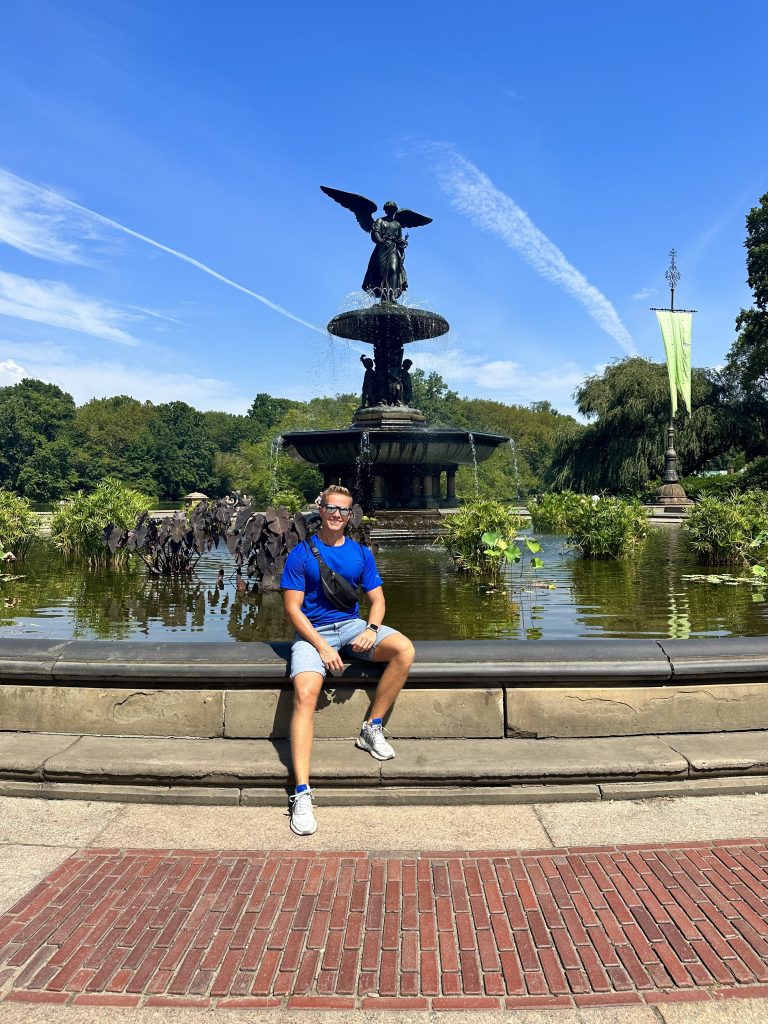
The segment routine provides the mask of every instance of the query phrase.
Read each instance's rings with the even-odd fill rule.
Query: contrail
[[[441,187],[449,196],[454,207],[466,215],[479,228],[502,239],[509,247],[515,249],[536,272],[559,286],[584,306],[590,316],[630,355],[636,355],[636,349],[632,338],[613,305],[583,274],[570,264],[560,249],[535,225],[527,214],[507,195],[496,187],[484,173],[450,146],[437,145],[429,148],[439,153],[438,168]]]
[[[9,175],[23,186],[30,187],[50,198],[57,204],[64,205],[79,212],[96,221],[143,242],[157,249],[175,257],[193,266],[225,284],[255,299],[281,315],[318,333],[326,335],[326,331],[316,325],[306,321],[260,294],[221,274],[209,266],[194,258],[130,228],[116,221],[64,197],[52,189],[30,183],[13,175]]]

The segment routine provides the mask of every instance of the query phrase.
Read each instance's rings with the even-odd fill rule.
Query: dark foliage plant
[[[279,590],[279,581],[289,552],[319,528],[319,516],[316,512],[292,514],[285,506],[269,507],[264,511],[256,511],[250,501],[233,502],[223,499],[218,501],[200,501],[188,512],[180,511],[162,519],[153,518],[147,513],[139,517],[134,527],[124,530],[110,523],[104,530],[103,541],[113,554],[123,550],[139,556],[154,575],[165,576],[191,575],[202,555],[223,543],[234,558],[237,574],[249,577],[258,593]],[[370,528],[359,505],[354,505],[347,535],[371,547]]]

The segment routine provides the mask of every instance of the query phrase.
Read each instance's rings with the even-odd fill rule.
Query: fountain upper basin
[[[406,307],[390,302],[381,302],[369,307],[343,312],[332,319],[327,326],[329,333],[338,337],[366,342],[370,344],[394,344],[398,345],[440,337],[448,332],[450,327],[446,319],[433,312],[413,307]]]

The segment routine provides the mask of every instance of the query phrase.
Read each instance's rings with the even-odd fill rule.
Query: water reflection
[[[750,587],[719,587],[682,581],[682,575],[697,570],[680,529],[653,529],[638,560],[624,562],[584,561],[566,547],[561,536],[541,537],[544,568],[535,573],[515,566],[496,587],[455,572],[444,550],[434,547],[381,548],[377,558],[385,583],[388,623],[418,639],[568,638],[586,636],[681,638],[712,635],[763,635],[768,633],[768,604],[753,603]],[[48,543],[39,542],[19,570],[26,578],[0,585],[0,636],[70,637],[108,639],[178,639],[224,641],[285,640],[292,634],[285,622],[279,593],[258,595],[238,586],[232,560],[224,548],[203,556],[193,577],[181,580],[149,578],[141,565],[113,570],[89,567],[61,557]]]
[[[674,528],[660,528],[650,531],[640,557],[634,561],[611,562],[574,561],[571,566],[576,617],[581,627],[576,635],[600,635],[622,637],[688,638],[693,636],[762,635],[768,632],[765,609],[753,602],[749,585],[728,588],[682,581],[681,575],[700,571],[681,531]]]

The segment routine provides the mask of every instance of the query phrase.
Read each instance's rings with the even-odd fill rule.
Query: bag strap
[[[329,568],[323,558],[315,542],[314,537],[309,537],[306,542],[321,567],[328,569]]]
[[[333,575],[337,575],[327,564],[323,558],[315,542],[314,536],[311,536],[305,541],[317,560],[321,568],[324,568]],[[362,545],[351,538],[347,537],[344,542],[350,542],[354,544],[358,547],[358,552],[361,558],[361,566],[364,570],[365,564],[365,559],[362,550]]]

